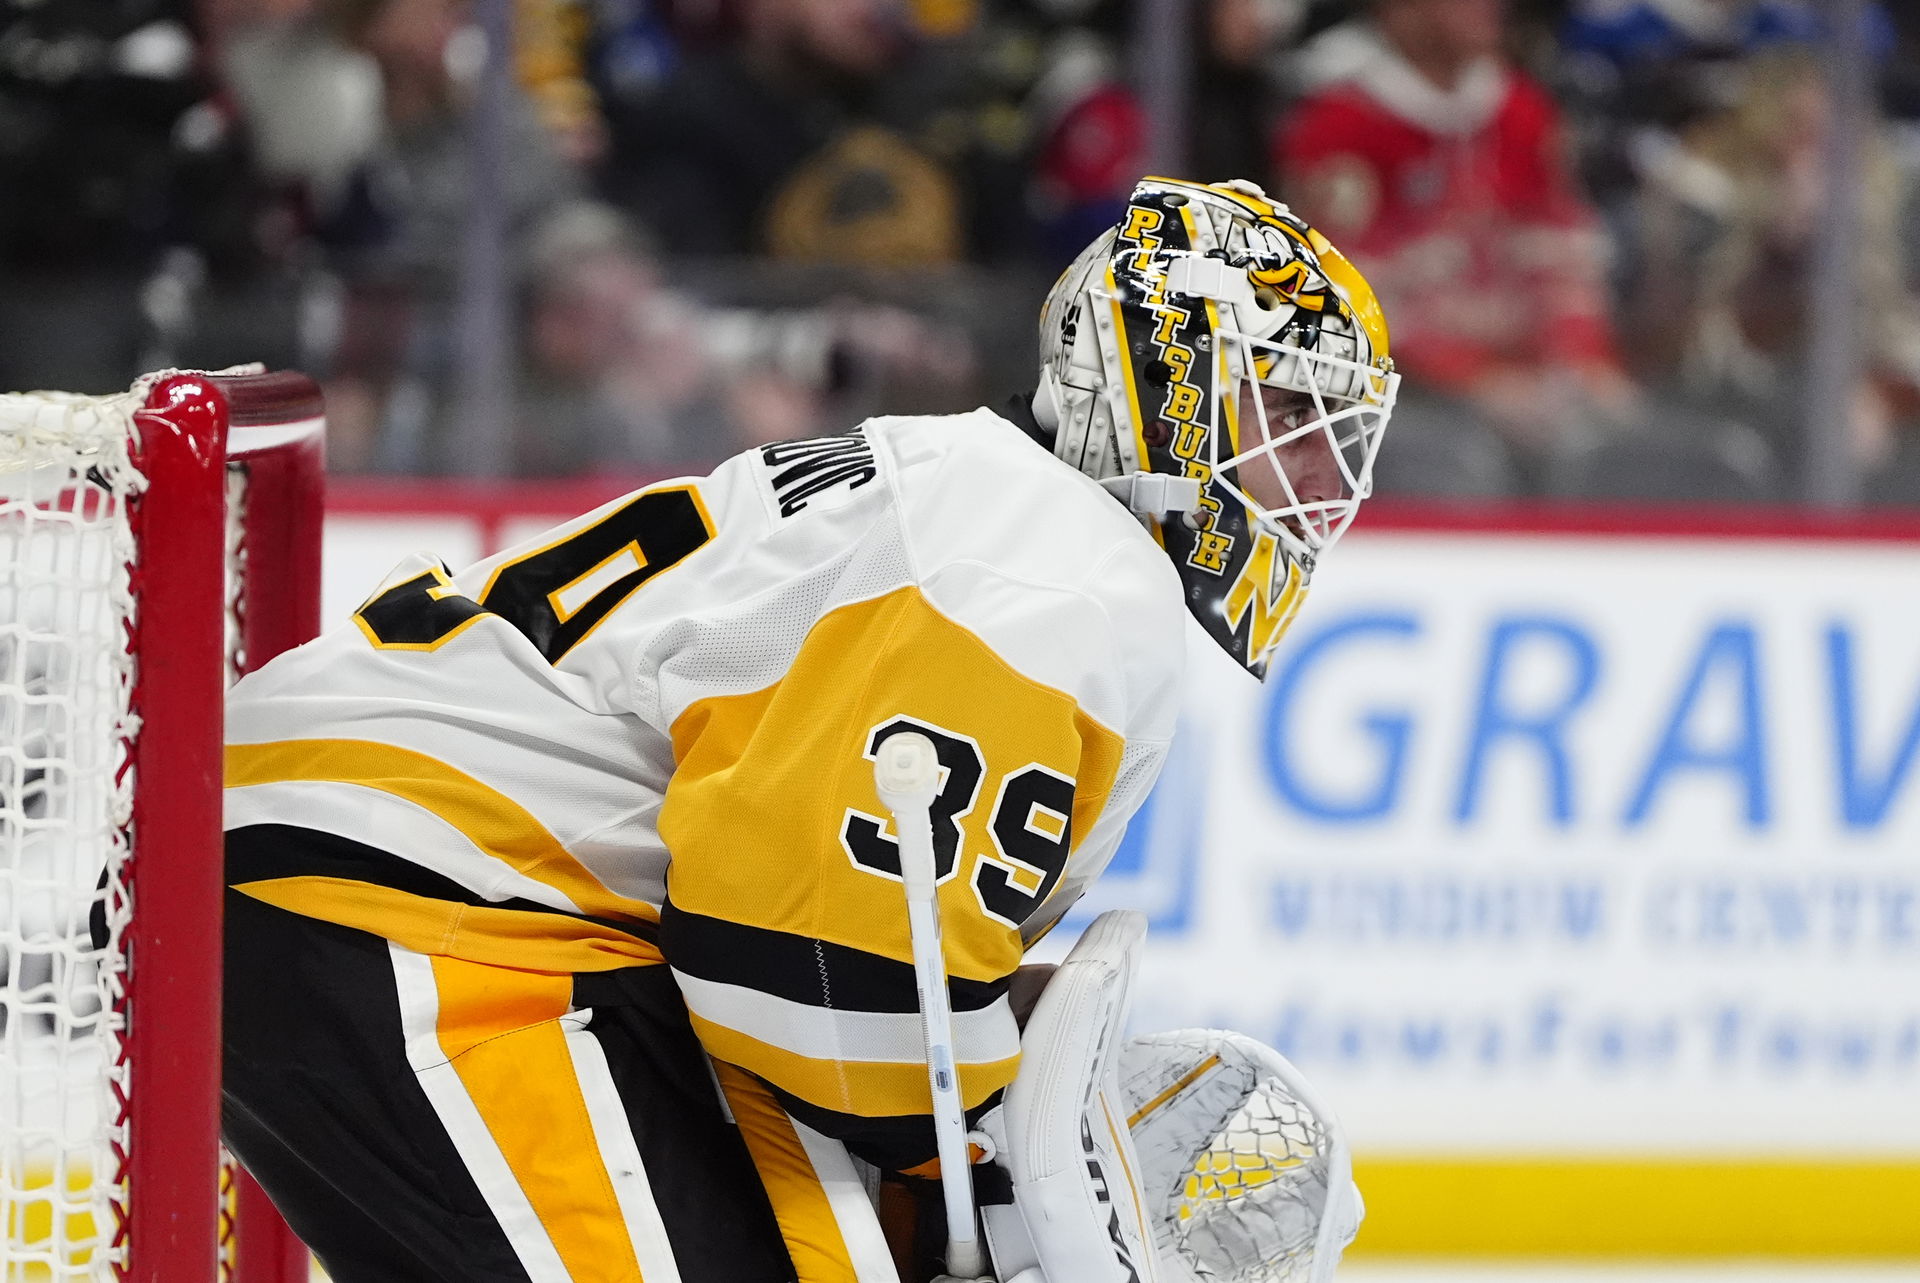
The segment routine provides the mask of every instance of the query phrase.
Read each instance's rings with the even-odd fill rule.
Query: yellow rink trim
[[[1624,1158],[1610,1159],[1356,1159],[1355,1172],[1368,1212],[1352,1253],[1367,1258],[1397,1255],[1677,1257],[1705,1258],[1744,1255],[1799,1257],[1920,1258],[1920,1159],[1767,1158],[1744,1159]]]
[[[1675,1257],[1705,1259],[1735,1256],[1920,1260],[1920,1160],[1769,1159],[1746,1160],[1630,1159],[1437,1161],[1425,1159],[1358,1160],[1355,1172],[1366,1200],[1367,1217],[1348,1257]],[[5,1281],[51,1278],[47,1266],[7,1259],[23,1248],[45,1254],[52,1245],[52,1199],[38,1192],[53,1184],[51,1170],[36,1165],[15,1186],[29,1197],[11,1207],[4,1238]],[[66,1240],[85,1243],[95,1232],[91,1212],[80,1209],[66,1218]],[[90,1176],[78,1165],[68,1168],[69,1189],[84,1191]],[[68,1248],[71,1265],[85,1264],[88,1248]]]
[[[30,1162],[16,1178],[11,1171],[0,1167],[0,1184],[7,1189],[4,1233],[0,1238],[0,1279],[7,1283],[37,1283],[84,1274],[97,1252],[111,1249],[111,1229],[100,1238],[98,1226],[111,1226],[115,1214],[107,1208],[97,1217],[90,1199],[97,1193],[104,1198],[108,1191],[96,1191],[89,1162],[70,1160],[66,1167],[67,1198],[63,1201],[55,1196],[56,1178],[52,1163]],[[237,1210],[237,1191],[231,1177],[233,1166],[222,1161],[218,1192],[221,1205],[220,1246],[223,1261],[230,1260]],[[24,1260],[28,1256],[58,1259],[60,1273],[46,1259]],[[56,1204],[60,1221],[60,1233],[55,1232]]]
[[[16,1180],[12,1173],[0,1171],[0,1178],[9,1188],[4,1239],[0,1239],[0,1263],[5,1265],[0,1277],[9,1283],[54,1279],[54,1269],[45,1261],[25,1261],[18,1258],[30,1254],[58,1258],[63,1273],[84,1267],[91,1261],[94,1247],[107,1245],[96,1240],[96,1218],[88,1200],[93,1184],[89,1165],[70,1161],[66,1170],[66,1198],[60,1198],[55,1191],[55,1175],[51,1164],[29,1164]],[[55,1233],[56,1213],[60,1221],[60,1234]]]

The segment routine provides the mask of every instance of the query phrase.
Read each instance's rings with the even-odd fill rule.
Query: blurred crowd
[[[507,470],[525,476],[695,468],[757,441],[842,429],[870,412],[964,409],[1032,386],[1034,307],[1060,265],[1116,215],[1134,178],[1159,164],[1202,178],[1252,177],[1324,229],[1371,277],[1387,305],[1406,391],[1381,462],[1383,490],[1432,494],[1767,500],[1794,498],[1816,418],[1865,475],[1869,500],[1920,504],[1920,4],[1866,4],[1858,119],[1835,115],[1833,4],[1784,0],[0,0],[0,385],[106,390],[146,367],[256,360],[314,371],[328,389],[335,467],[343,471],[458,472],[467,453],[457,396],[477,190],[499,215],[511,314]],[[1830,402],[1808,403],[1824,290],[1838,265],[1856,284],[1844,315],[1858,378]],[[511,89],[497,114],[493,165],[471,143],[490,55],[481,19],[488,4],[512,7]],[[1857,234],[1842,250],[1828,241],[1839,142],[1852,146]]]

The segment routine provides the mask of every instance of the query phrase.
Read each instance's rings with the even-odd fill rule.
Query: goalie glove
[[[1325,1283],[1356,1234],[1365,1209],[1351,1175],[1351,1156],[1338,1122],[1292,1065],[1276,1051],[1244,1035],[1220,1030],[1190,1029],[1133,1038],[1121,1050],[1119,1071],[1142,1187],[1168,1283]]]
[[[1220,1030],[1185,1030],[1122,1041],[1128,992],[1146,930],[1141,915],[1116,910],[1096,918],[1048,984],[1022,1036],[1022,1065],[1004,1103],[981,1123],[1011,1181],[1012,1201],[982,1208],[998,1278],[1005,1283],[1325,1283],[1357,1229],[1362,1209],[1345,1140],[1335,1120],[1288,1061],[1253,1038]]]

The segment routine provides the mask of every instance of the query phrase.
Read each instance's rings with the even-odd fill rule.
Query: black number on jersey
[[[897,731],[912,730],[925,734],[934,744],[942,775],[939,791],[930,807],[936,879],[943,882],[953,873],[964,834],[960,822],[974,807],[986,766],[980,748],[974,740],[911,718],[897,717],[872,730],[863,755],[869,762],[876,759],[880,744]],[[865,869],[895,879],[902,877],[897,839],[887,834],[888,821],[850,809],[842,822],[842,843],[855,863]]]
[[[1022,924],[1053,890],[1066,866],[1071,844],[1071,817],[1075,781],[1036,763],[1005,777],[988,826],[998,855],[980,859],[973,872],[973,885],[984,911],[1014,927]]]
[[[1074,780],[1039,764],[1030,764],[1003,777],[987,825],[995,853],[977,856],[968,879],[985,914],[1017,929],[1050,895],[1064,872],[1071,849]],[[942,773],[939,791],[930,807],[937,881],[945,882],[959,866],[965,835],[961,821],[974,810],[988,766],[976,740],[904,715],[876,726],[868,737],[862,757],[874,761],[881,743],[898,730],[916,730],[933,741]],[[891,821],[848,807],[841,824],[841,844],[855,864],[866,871],[895,880],[901,878],[898,840],[887,832]]]
[[[433,650],[488,613],[478,602],[458,592],[443,565],[389,588],[371,599],[353,616],[356,622],[375,645],[386,649]]]
[[[492,614],[503,619],[528,638],[549,663],[556,663],[637,589],[708,542],[715,531],[696,492],[689,486],[642,492],[594,524],[498,567],[476,601],[457,592],[443,568],[430,571],[383,591],[361,607],[354,618],[371,640],[384,649],[434,650],[478,619]]]

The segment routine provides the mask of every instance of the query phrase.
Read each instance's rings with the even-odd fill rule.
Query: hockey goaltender
[[[1039,387],[1004,414],[874,418],[842,436],[751,449],[702,477],[651,485],[459,572],[427,556],[404,562],[346,623],[239,682],[228,715],[225,1138],[338,1283],[537,1281],[912,1283],[949,1269],[1021,1283],[1325,1277],[1357,1227],[1360,1209],[1341,1136],[1287,1062],[1252,1040],[1211,1030],[1122,1039],[1126,986],[1143,928],[1128,912],[1099,918],[1026,1013],[1009,996],[1024,954],[1099,874],[1161,767],[1175,726],[1187,613],[1249,672],[1261,677],[1321,558],[1363,500],[1396,389],[1383,316],[1363,277],[1318,233],[1251,184],[1143,180],[1119,223],[1069,265],[1041,308]],[[959,1094],[973,1161],[942,1173],[896,832],[873,775],[880,743],[905,729],[933,742],[940,783],[929,809]],[[943,1182],[980,1208],[992,1264],[940,1262],[978,1234],[942,1216]]]

